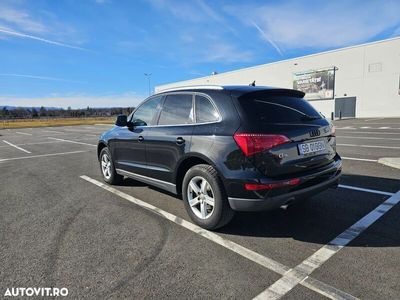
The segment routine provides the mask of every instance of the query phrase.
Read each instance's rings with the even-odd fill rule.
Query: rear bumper
[[[342,164],[340,158],[327,170],[306,176],[300,177],[302,183],[297,187],[285,193],[274,196],[255,199],[228,197],[229,204],[233,210],[240,211],[257,211],[273,209],[304,198],[310,197],[327,189],[333,187],[337,187],[341,173],[341,168]],[[323,178],[325,179],[314,184],[314,182],[319,178]]]

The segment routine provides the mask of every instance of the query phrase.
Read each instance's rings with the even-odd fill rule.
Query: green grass
[[[26,119],[4,120],[0,120],[0,129],[24,128],[39,127],[66,126],[75,125],[91,125],[100,123],[109,124],[115,124],[115,117],[94,117],[92,118],[66,118],[32,119]]]

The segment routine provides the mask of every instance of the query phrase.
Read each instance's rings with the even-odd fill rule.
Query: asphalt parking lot
[[[387,299],[400,298],[400,203],[400,170],[379,164],[377,160],[382,157],[400,157],[400,119],[355,119],[336,121],[338,152],[343,157],[344,168],[341,186],[316,195],[300,205],[268,212],[237,214],[232,223],[213,234],[190,223],[180,199],[157,189],[126,178],[122,185],[110,187],[103,184],[96,156],[97,137],[110,125],[80,126],[0,130],[0,296],[10,287],[67,287],[71,298],[231,298],[250,299],[258,296],[267,298],[300,299],[340,298]]]

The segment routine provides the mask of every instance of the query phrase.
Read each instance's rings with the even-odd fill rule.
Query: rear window
[[[288,123],[309,122],[310,120],[323,118],[314,108],[310,103],[302,98],[290,97],[277,97],[268,98],[264,97],[246,98],[239,99],[240,104],[247,115],[248,114],[252,119],[254,118],[264,123]]]

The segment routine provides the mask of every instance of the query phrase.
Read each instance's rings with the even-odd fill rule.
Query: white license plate
[[[312,142],[300,144],[299,143],[298,148],[301,156],[302,155],[308,155],[313,154],[324,151],[326,150],[326,146],[324,141],[314,141],[316,142]]]

